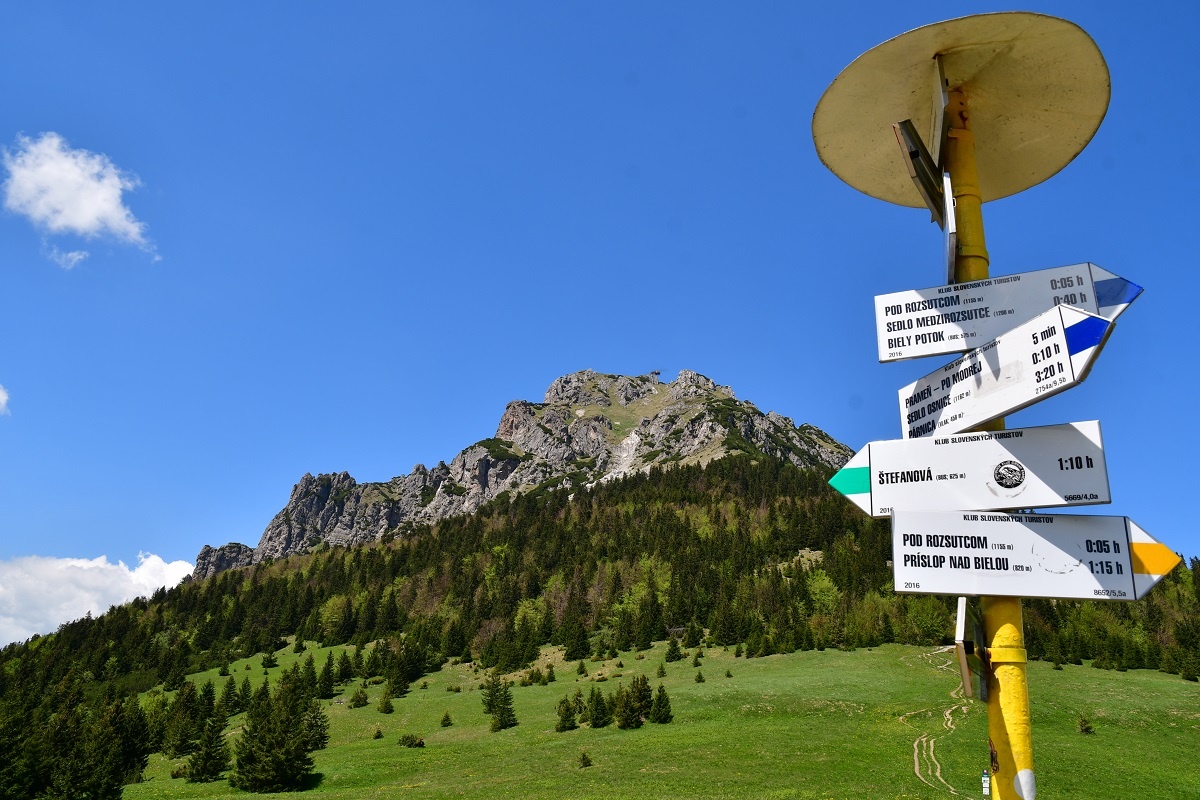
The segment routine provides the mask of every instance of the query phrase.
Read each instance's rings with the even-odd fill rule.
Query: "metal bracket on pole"
[[[949,127],[949,120],[946,115],[946,111],[949,104],[948,83],[945,73],[941,55],[934,55],[934,81],[932,103],[932,112],[929,136],[931,158],[939,173],[944,171],[943,151]]]
[[[958,251],[958,242],[956,222],[955,201],[949,174],[943,174],[944,223],[942,227],[944,232],[944,247],[946,263],[946,284],[955,283],[956,262]]]
[[[988,698],[987,686],[990,669],[984,626],[977,610],[970,602],[968,598],[959,596],[955,643],[965,697],[970,698],[975,696],[974,686],[975,678],[979,680],[979,699],[986,702]]]
[[[945,203],[943,174],[924,144],[911,120],[902,120],[892,126],[904,157],[909,175],[932,215],[932,220],[938,223],[939,227],[946,228]]]

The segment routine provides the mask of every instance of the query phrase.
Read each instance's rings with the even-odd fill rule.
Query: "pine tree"
[[[131,697],[117,701],[105,711],[107,722],[116,734],[118,740],[121,766],[122,783],[140,782],[151,752],[150,731],[147,716],[136,698]]]
[[[665,661],[669,663],[681,660],[683,657],[678,639],[672,635],[669,640],[665,656]]]
[[[493,703],[494,711],[492,715],[491,730],[495,732],[516,726],[518,723],[513,706],[513,697],[511,689],[511,684],[507,681],[502,681],[500,690],[494,697]]]
[[[584,602],[581,594],[573,587],[568,595],[562,624],[560,628],[559,637],[565,649],[564,660],[579,660],[587,656],[590,651],[590,647],[587,630],[583,622]]]
[[[299,679],[289,674],[280,683],[278,691],[272,696],[266,680],[256,693],[249,706],[242,735],[234,744],[235,765],[229,779],[232,786],[251,792],[275,792],[299,789],[314,767],[310,753],[316,745],[323,745],[322,732],[327,730],[327,719],[318,704],[305,693]]]
[[[628,729],[640,727],[642,720],[631,694],[623,685],[618,685],[613,702],[613,714],[618,729]]]
[[[441,720],[441,727],[449,727],[453,725],[453,722],[450,714],[448,709],[444,714]]]
[[[603,728],[612,722],[612,709],[604,694],[597,687],[593,686],[588,699],[588,719],[592,728]]]
[[[215,719],[209,719],[203,727],[195,750],[187,761],[187,782],[207,782],[218,780],[222,772],[228,768],[230,756],[223,729],[223,723]]]
[[[193,683],[185,681],[170,706],[164,732],[163,751],[169,758],[176,758],[190,754],[194,747],[202,724],[199,699]]]
[[[321,670],[315,686],[316,696],[321,699],[331,699],[334,695],[334,661],[332,651],[329,651],[324,665]]]
[[[577,729],[576,714],[575,705],[568,696],[564,695],[557,705],[558,720],[555,727],[556,732],[564,732]]]
[[[316,696],[318,680],[313,654],[309,653],[304,661],[300,674],[301,685],[306,694],[310,696]]]
[[[363,707],[368,704],[368,699],[365,691],[362,687],[358,687],[351,697],[348,703],[349,708],[353,709]]]
[[[242,709],[241,697],[238,690],[236,679],[231,674],[223,686],[220,700],[220,704],[224,709],[226,715],[231,715],[239,713]]]
[[[100,800],[119,800],[122,795],[123,766],[117,736],[106,716],[88,716],[77,707],[70,707],[50,718],[45,736],[46,745],[54,755],[49,767],[49,784],[39,797],[49,800],[74,800],[81,798]]]
[[[503,686],[503,682],[498,673],[492,670],[481,686],[481,697],[484,713],[490,716],[495,716],[497,708],[497,702]]]
[[[385,714],[393,714],[394,708],[392,701],[392,693],[390,683],[385,685],[384,690],[377,705],[377,712]]]
[[[215,688],[210,679],[200,689],[198,693],[198,704],[196,717],[198,725],[202,723],[213,716],[215,712],[216,700]]]
[[[371,648],[369,653],[366,657],[363,672],[363,677],[371,677],[383,674],[383,665],[380,650],[380,645],[377,644]]]
[[[656,677],[662,678],[666,676],[666,670],[664,664],[660,663],[656,671]]]
[[[673,718],[669,697],[663,685],[660,684],[654,697],[648,717],[648,719],[651,723],[662,724],[669,723]]]
[[[338,683],[346,683],[352,680],[355,674],[353,663],[345,648],[340,653],[337,664],[337,671],[336,678]]]
[[[632,702],[639,719],[646,719],[652,705],[653,694],[648,681],[645,675],[637,675],[631,680],[630,693]]]
[[[351,661],[355,675],[363,678],[370,677],[366,674],[362,646],[356,646]]]
[[[327,746],[329,738],[329,721],[327,716],[317,700],[309,700],[302,719],[302,729],[307,749],[311,751],[323,749]]]

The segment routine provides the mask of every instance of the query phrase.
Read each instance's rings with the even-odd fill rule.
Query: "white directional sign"
[[[967,511],[948,512],[896,511],[892,517],[895,591],[903,593],[980,595],[1043,598],[1102,599],[1139,600],[1181,560],[1171,549],[1152,538],[1127,517],[1027,514]]]
[[[867,444],[828,483],[873,517],[885,517],[898,509],[931,510],[1038,508],[1110,503],[1109,484],[1099,422],[1085,422],[992,432],[968,433],[911,440],[878,441]]]
[[[1140,286],[1089,263],[1075,265],[969,282],[894,293],[875,297],[878,354],[880,362],[967,351],[1060,304],[1070,305],[1113,321],[1143,291]]]
[[[1114,326],[1111,321],[1069,306],[1059,305],[899,390],[899,410],[904,438],[942,436],[970,429],[1027,406],[1072,387],[1084,379]]]

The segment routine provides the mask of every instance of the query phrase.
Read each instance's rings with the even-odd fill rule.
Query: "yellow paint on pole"
[[[995,752],[991,787],[996,800],[1015,798],[1034,800],[1036,794],[1021,599],[1006,597],[982,597],[981,602],[983,621],[990,646],[988,653],[992,669],[988,678],[988,727],[991,744]],[[949,92],[946,116],[950,122],[945,147],[945,168],[950,175],[955,201],[955,219],[958,239],[954,279],[960,283],[987,279],[989,263],[982,220],[982,199],[975,159],[974,137],[971,131],[968,98],[964,91]],[[981,427],[986,430],[1003,430],[1004,422],[1002,418]]]

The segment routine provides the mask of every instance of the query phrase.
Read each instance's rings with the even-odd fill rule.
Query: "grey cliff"
[[[347,473],[303,476],[293,489],[287,504],[267,525],[256,548],[234,543],[216,549],[206,545],[198,555],[194,575],[197,580],[230,569],[306,551],[318,545],[350,546],[404,534],[408,527],[474,511],[503,494],[514,495],[535,490],[564,491],[674,464],[704,464],[734,453],[767,454],[800,466],[840,468],[854,453],[813,425],[799,425],[776,412],[762,413],[753,404],[736,399],[732,390],[692,371],[683,370],[673,383],[661,383],[657,372],[635,377],[602,374],[586,370],[560,377],[549,386],[541,403],[515,400],[506,406],[494,437],[469,446],[448,462],[429,469],[418,463],[410,473],[385,482],[359,483]]]

